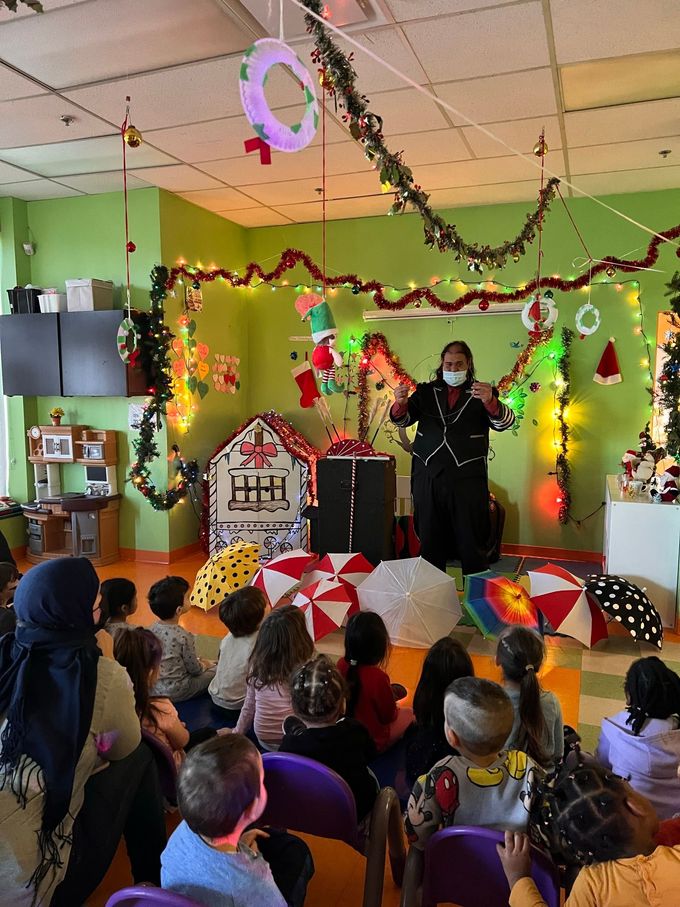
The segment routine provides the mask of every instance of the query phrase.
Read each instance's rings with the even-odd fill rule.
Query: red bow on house
[[[240,453],[247,458],[242,464],[244,467],[249,465],[253,462],[256,469],[266,468],[270,468],[272,464],[269,458],[275,458],[277,454],[277,448],[275,444],[271,442],[260,444],[254,444],[248,441],[243,441],[240,448]]]

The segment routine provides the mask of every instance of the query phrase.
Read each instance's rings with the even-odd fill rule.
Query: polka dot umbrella
[[[245,586],[258,569],[259,545],[251,543],[241,542],[226,547],[212,555],[197,573],[190,599],[191,604],[207,611],[219,603],[228,595],[234,591]]]
[[[585,588],[591,600],[596,601],[603,611],[622,624],[637,642],[649,642],[661,649],[663,641],[663,626],[658,612],[643,590],[622,577],[606,574],[594,574],[587,577]]]

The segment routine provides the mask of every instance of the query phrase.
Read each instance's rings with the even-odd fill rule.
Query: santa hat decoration
[[[607,344],[597,367],[593,380],[598,383],[604,385],[612,385],[622,382],[622,377],[614,344],[615,340],[612,336]]]

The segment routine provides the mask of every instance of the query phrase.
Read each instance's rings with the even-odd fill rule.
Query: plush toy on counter
[[[312,362],[321,380],[321,390],[323,394],[330,395],[344,392],[344,385],[336,382],[336,368],[343,366],[343,354],[335,348],[337,337],[337,330],[332,312],[327,302],[318,295],[309,293],[298,297],[295,303],[295,308],[301,316],[303,321],[310,320],[312,339],[316,345],[312,354]]]
[[[674,464],[666,469],[663,473],[654,478],[650,490],[652,500],[658,503],[669,503],[675,501],[680,493],[680,466]]]

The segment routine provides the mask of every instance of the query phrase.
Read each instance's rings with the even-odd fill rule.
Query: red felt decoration
[[[271,148],[261,137],[254,137],[244,141],[244,148],[246,153],[250,153],[259,150],[261,165],[271,165]]]

